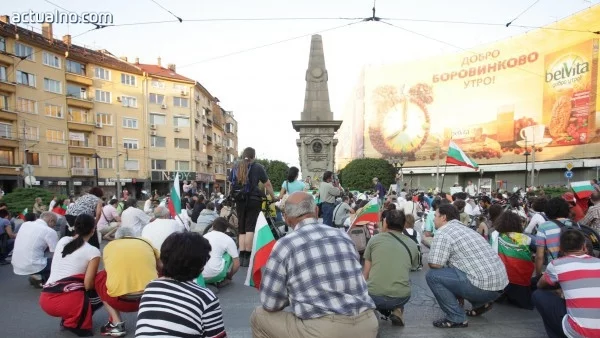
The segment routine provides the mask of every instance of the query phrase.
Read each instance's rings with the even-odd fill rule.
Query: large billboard
[[[592,33],[600,30],[600,6],[596,6],[547,27],[469,51],[401,64],[367,67],[361,76],[353,98],[346,108],[338,138],[356,140],[351,144],[342,142],[338,145],[337,160],[342,166],[350,160],[359,157],[385,158],[403,156],[407,159],[406,166],[433,166],[437,164],[439,152],[442,161],[451,139],[479,164],[524,162],[524,152],[536,150],[536,161],[600,157],[600,106],[598,77],[599,35]]]

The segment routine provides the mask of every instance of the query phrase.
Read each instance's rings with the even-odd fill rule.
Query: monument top
[[[313,35],[311,39],[311,44],[308,67],[305,78],[306,82],[304,109],[301,115],[301,121],[329,121],[333,120],[333,113],[331,113],[328,89],[328,75],[325,64],[322,36],[318,35]]]

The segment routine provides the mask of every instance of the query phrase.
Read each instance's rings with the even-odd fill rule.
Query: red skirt
[[[140,299],[134,300],[130,299],[126,299],[122,297],[113,297],[108,294],[106,285],[107,275],[106,271],[104,270],[97,273],[95,281],[95,288],[101,300],[116,310],[122,312],[137,312],[139,307]]]

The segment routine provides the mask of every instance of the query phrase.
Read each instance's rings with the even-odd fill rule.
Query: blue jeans
[[[380,296],[369,294],[376,306],[376,309],[379,310],[392,311],[397,308],[404,310],[404,306],[409,300],[411,296],[405,297],[397,298],[385,296]]]
[[[323,223],[325,224],[333,227],[333,211],[335,207],[336,206],[332,203],[328,203],[324,202],[320,204],[322,205],[321,206]]]
[[[52,260],[51,256],[47,258],[47,263],[45,268],[38,272],[36,273],[41,275],[43,284],[44,283],[46,283],[49,278],[51,270]]]
[[[445,312],[447,320],[457,323],[462,323],[466,321],[466,316],[465,311],[460,305],[457,299],[459,297],[466,299],[472,304],[473,309],[478,308],[497,299],[502,294],[497,291],[491,291],[483,290],[473,285],[467,278],[465,273],[455,268],[440,268],[438,269],[432,269],[427,273],[426,278],[427,283],[441,308]]]

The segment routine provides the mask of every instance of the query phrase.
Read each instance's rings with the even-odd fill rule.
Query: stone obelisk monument
[[[330,106],[328,87],[328,74],[325,66],[325,62],[322,37],[318,35],[312,35],[308,67],[305,78],[306,82],[304,109],[301,114],[301,120],[292,122],[293,128],[300,133],[300,137],[296,142],[298,147],[301,170],[305,180],[309,175],[313,185],[317,182],[322,180],[322,176],[325,171],[334,171],[335,159],[335,148],[338,140],[334,138],[336,132],[340,127],[343,121],[334,121]]]

